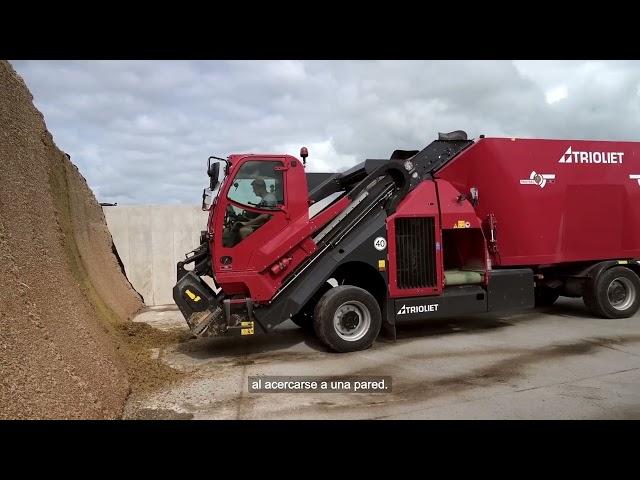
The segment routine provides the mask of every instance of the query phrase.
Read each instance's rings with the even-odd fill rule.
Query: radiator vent
[[[397,280],[398,288],[405,289],[436,287],[435,242],[435,226],[433,216],[424,218],[396,218],[395,223],[396,238]]]

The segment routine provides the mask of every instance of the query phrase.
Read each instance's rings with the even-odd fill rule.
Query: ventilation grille
[[[400,289],[436,287],[435,244],[435,228],[433,216],[425,218],[399,218],[395,220],[396,234],[397,282]]]

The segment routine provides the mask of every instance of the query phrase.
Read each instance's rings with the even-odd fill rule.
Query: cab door
[[[251,259],[259,252],[263,253],[277,247],[273,242],[278,233],[287,227],[288,223],[286,188],[288,165],[284,158],[270,157],[265,159],[251,158],[241,164],[231,182],[226,182],[216,207],[216,215],[213,252],[213,267],[215,272],[238,272],[256,269]]]

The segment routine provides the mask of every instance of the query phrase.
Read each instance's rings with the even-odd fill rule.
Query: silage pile
[[[57,148],[25,84],[7,61],[0,61],[0,418],[119,418],[132,383],[141,382],[130,378],[147,376],[131,370],[137,358],[147,358],[129,337],[144,343],[144,329],[132,326],[128,319],[143,307],[141,299],[126,279],[113,252],[112,240],[101,208],[83,177],[63,152]]]

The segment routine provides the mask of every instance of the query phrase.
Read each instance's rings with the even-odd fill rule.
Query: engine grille
[[[435,287],[436,283],[435,247],[435,226],[433,217],[425,217],[423,218],[396,218],[395,223],[397,274],[398,288],[405,289]]]

